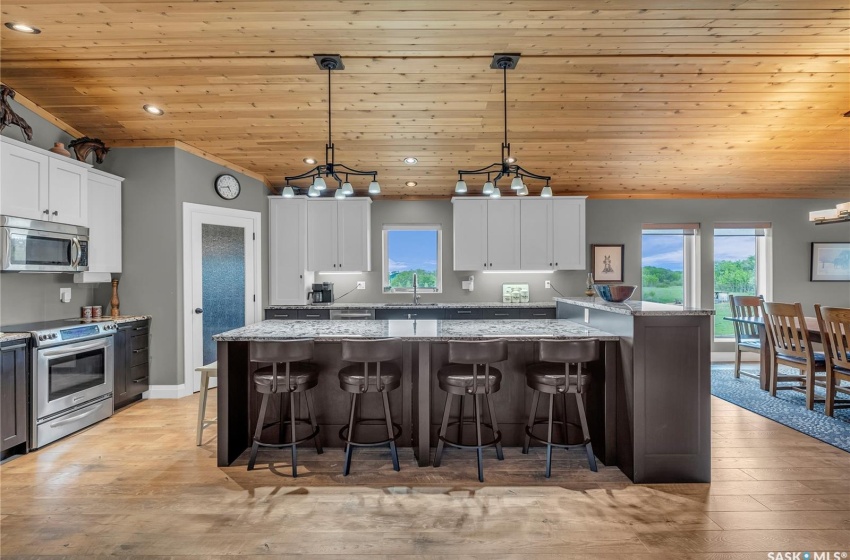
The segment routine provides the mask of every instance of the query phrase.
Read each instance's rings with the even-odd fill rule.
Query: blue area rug
[[[769,393],[760,389],[757,379],[742,376],[739,380],[733,377],[733,364],[712,364],[712,394],[717,397],[770,419],[846,451],[850,452],[850,408],[836,409],[834,419],[824,415],[824,403],[816,403],[812,412],[805,408],[805,395],[801,392],[786,390],[777,392],[777,397],[771,397]],[[824,398],[824,390],[816,387],[816,396]],[[744,366],[744,371],[759,371]],[[843,400],[840,394],[838,400]]]

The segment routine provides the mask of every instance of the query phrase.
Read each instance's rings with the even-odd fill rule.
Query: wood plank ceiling
[[[40,36],[25,35],[2,28],[2,80],[74,127],[114,145],[154,145],[166,139],[177,139],[266,176],[273,184],[309,168],[301,158],[323,158],[326,135],[326,76],[311,59],[314,53],[342,53],[347,69],[334,74],[333,101],[337,161],[355,168],[378,170],[385,197],[451,197],[459,168],[482,167],[498,160],[502,133],[502,75],[488,66],[494,52],[522,52],[519,68],[508,75],[510,142],[521,164],[532,171],[552,175],[555,194],[585,194],[598,197],[847,197],[850,186],[850,117],[850,39],[847,0],[561,0],[167,1],[116,0],[65,2],[33,0],[2,3],[2,22],[19,21],[42,28]],[[145,102],[164,107],[166,115],[154,118],[140,110]],[[417,157],[417,166],[404,165],[405,156]],[[470,181],[471,195],[482,186]],[[532,195],[543,185],[530,183]]]

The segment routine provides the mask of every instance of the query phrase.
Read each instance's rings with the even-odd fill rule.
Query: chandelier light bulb
[[[321,177],[317,176],[314,181],[313,185],[318,191],[322,191],[326,189],[327,187],[325,180]]]
[[[342,191],[345,196],[349,196],[354,194],[354,191],[352,186],[350,182],[346,181],[342,184],[341,189]]]
[[[293,198],[294,196],[294,191],[292,187],[288,185],[286,185],[283,190],[282,193],[282,197],[285,198]]]
[[[319,190],[316,188],[315,184],[314,184],[309,187],[307,195],[308,194],[309,197],[318,197],[320,194]]]
[[[488,179],[488,181],[484,183],[482,193],[485,195],[491,195],[494,191],[494,184],[490,181]]]
[[[341,187],[336,189],[334,196],[334,198],[338,200],[345,199],[346,197],[345,193],[344,193],[342,188]]]
[[[553,196],[552,190],[550,186],[547,184],[542,190],[540,194],[541,197],[548,198]]]
[[[517,191],[517,196],[525,196],[529,194],[528,188],[524,183],[522,187],[522,188]]]
[[[455,189],[455,193],[458,194],[463,194],[467,193],[468,190],[467,185],[465,181],[461,179],[457,181]]]
[[[500,190],[498,187],[494,187],[493,191],[490,195],[490,197],[495,199],[497,198],[501,198],[501,195]]]
[[[381,189],[379,183],[375,180],[374,180],[370,182],[368,189],[368,193],[371,194],[379,194],[381,193]]]
[[[511,189],[514,190],[519,190],[523,188],[523,183],[522,179],[518,176],[514,177],[511,183]]]

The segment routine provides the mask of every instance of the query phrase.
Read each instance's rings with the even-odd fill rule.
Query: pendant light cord
[[[328,147],[332,144],[331,140],[332,136],[331,134],[332,130],[332,122],[331,99],[331,77],[332,69],[328,66]]]
[[[504,111],[504,143],[506,147],[508,144],[507,111],[507,67],[503,65],[503,89]]]

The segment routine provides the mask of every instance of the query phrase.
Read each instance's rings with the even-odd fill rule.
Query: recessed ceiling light
[[[313,165],[317,163],[317,159],[311,157],[307,157],[303,159],[304,164]]]
[[[413,165],[417,163],[418,163],[418,159],[414,157],[407,157],[403,159],[403,162],[409,165]]]
[[[10,29],[18,32],[32,34],[40,34],[41,30],[37,28],[21,23],[15,22],[8,22],[4,25]]]
[[[164,110],[160,109],[160,108],[150,104],[145,104],[142,109],[148,113],[156,116],[160,116],[164,114]]]
[[[415,187],[417,184],[417,182],[413,181],[408,181],[404,184],[409,187]]]
[[[516,162],[517,160],[516,158],[512,156],[507,156],[509,157],[505,158],[505,163],[510,164],[512,164]]]

